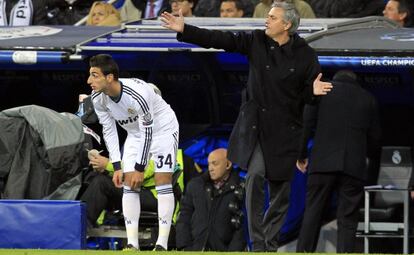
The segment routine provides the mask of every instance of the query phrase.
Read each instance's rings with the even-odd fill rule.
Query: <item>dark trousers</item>
[[[307,187],[306,204],[304,216],[298,240],[297,248],[297,252],[314,252],[317,245],[324,211],[327,206],[334,191],[337,191],[338,196],[337,215],[338,232],[337,235],[337,253],[353,253],[355,246],[355,237],[358,221],[358,213],[363,197],[363,187],[365,182],[350,176],[337,172],[335,173],[311,173],[308,178]]]
[[[270,200],[268,210],[264,214],[265,198],[265,165],[262,151],[260,145],[257,144],[254,151],[248,166],[248,172],[246,180],[246,204],[248,223],[249,235],[252,242],[252,251],[276,251],[278,247],[277,238],[278,240],[279,231],[284,221],[289,205],[290,183],[289,181],[268,181],[269,195]]]
[[[80,200],[85,202],[87,206],[87,217],[89,224],[95,225],[96,221],[103,210],[122,210],[122,203],[123,189],[115,187],[110,176],[101,174],[98,174],[93,178],[88,187],[83,194],[80,199]],[[140,195],[141,209],[143,211],[148,211],[157,212],[157,201],[149,189],[141,189]]]

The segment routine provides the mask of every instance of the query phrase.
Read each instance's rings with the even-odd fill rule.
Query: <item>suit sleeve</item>
[[[318,106],[316,105],[305,105],[303,116],[303,127],[302,138],[300,144],[299,156],[298,159],[304,159],[309,157],[308,148],[308,144],[309,140],[313,137],[314,133],[315,128],[316,130],[317,120]]]
[[[371,120],[368,131],[368,135],[367,140],[368,148],[367,153],[369,158],[373,158],[378,157],[380,153],[381,139],[381,130],[380,126],[379,113],[378,104],[375,98],[372,98],[371,108],[372,106]]]
[[[301,95],[305,103],[309,104],[313,104],[317,103],[317,99],[318,97],[313,94],[313,83],[316,78],[321,71],[321,68],[316,54],[312,49],[312,55],[310,58],[311,60],[307,68],[305,76],[305,85]]]
[[[153,133],[153,120],[154,116],[153,109],[153,103],[150,97],[150,91],[142,89],[138,93],[134,93],[134,98],[136,101],[137,110],[139,118],[140,124],[139,132],[140,132],[138,147],[137,160],[136,158],[135,170],[143,172],[144,171],[149,159],[149,154],[152,141]]]
[[[210,48],[223,49],[230,52],[238,52],[242,54],[247,55],[250,50],[252,43],[253,37],[251,33],[242,32],[236,33],[230,32],[226,32],[215,30],[202,29],[191,25],[185,24],[183,33],[177,33],[177,40],[194,44],[198,45],[205,48]]]
[[[110,160],[113,164],[115,170],[121,170],[121,157],[119,147],[119,140],[115,121],[110,114],[106,111],[101,103],[93,101],[94,108],[99,120],[99,122],[102,126],[104,130],[102,130],[105,143],[107,148],[109,152]]]
[[[191,229],[192,228],[191,223],[191,219],[194,212],[193,197],[192,193],[194,192],[193,186],[193,182],[190,182],[184,195],[181,200],[180,207],[180,214],[179,214],[176,226],[176,244],[178,249],[187,250],[191,250],[193,243],[193,239]]]

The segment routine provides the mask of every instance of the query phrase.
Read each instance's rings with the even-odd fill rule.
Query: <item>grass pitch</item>
[[[166,252],[144,251],[121,251],[99,250],[49,250],[17,249],[0,249],[0,255],[108,255],[113,255],[117,254],[118,255],[139,254],[148,255],[152,254],[153,255],[157,254],[174,255],[218,255],[218,254],[222,255],[249,254],[253,254],[249,252],[190,252],[170,251]],[[260,254],[270,254],[268,253],[255,253],[253,255]],[[278,253],[281,254],[295,254],[293,253]],[[327,252],[322,255],[329,255]],[[313,254],[317,255],[317,253]]]

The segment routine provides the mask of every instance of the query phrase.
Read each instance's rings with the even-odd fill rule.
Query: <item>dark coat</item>
[[[374,157],[379,151],[381,133],[380,128],[378,108],[376,100],[370,93],[359,86],[355,81],[337,80],[333,80],[333,90],[321,99],[318,105],[305,107],[304,118],[304,132],[301,152],[301,158],[307,158],[307,141],[312,135],[314,129],[315,131],[314,142],[311,157],[310,173],[337,172],[343,172],[349,175],[362,180],[366,179],[366,157]]]
[[[249,100],[254,100],[253,108],[246,111],[248,116],[241,111],[232,133],[241,130],[246,133],[247,139],[240,135],[231,135],[239,138],[240,142],[234,143],[235,139],[230,141],[229,150],[229,159],[241,167],[246,168],[258,137],[263,151],[266,169],[266,177],[271,180],[290,180],[294,171],[294,163],[297,157],[302,126],[302,115],[305,102],[311,103],[315,100],[312,83],[320,71],[320,67],[315,51],[300,37],[296,34],[292,36],[288,43],[280,47],[277,42],[266,36],[264,30],[256,30],[250,33],[246,32],[236,33],[202,29],[186,24],[183,33],[176,36],[178,40],[197,44],[206,48],[212,47],[232,52],[238,52],[247,56],[249,60],[249,75],[247,86]],[[240,121],[246,116],[249,121]],[[239,147],[248,148],[244,151]],[[248,123],[252,119],[254,124]],[[257,116],[252,116],[255,112]]]
[[[308,2],[311,6],[315,13],[318,18],[356,18],[370,16],[383,16],[382,12],[385,6],[385,2],[382,0],[309,0]]]
[[[48,24],[47,14],[47,10],[46,7],[48,4],[50,0],[32,0],[33,8],[33,15],[31,23],[31,25],[41,25]],[[6,7],[6,12],[7,20],[10,21],[10,14],[13,7],[17,4],[18,0],[7,0]]]
[[[243,227],[235,228],[231,223],[231,219],[234,214],[229,210],[229,202],[237,201],[241,209],[242,202],[238,200],[234,192],[238,186],[240,190],[240,179],[237,171],[232,171],[228,181],[218,191],[213,184],[207,171],[202,175],[191,180],[186,188],[186,191],[181,201],[180,212],[177,222],[176,229],[176,236],[177,248],[187,250],[200,251],[204,250],[223,251],[244,251],[247,243],[244,239]]]

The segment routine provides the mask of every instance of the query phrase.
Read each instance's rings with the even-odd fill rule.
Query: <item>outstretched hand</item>
[[[296,165],[296,166],[298,169],[299,170],[303,173],[305,173],[307,169],[308,163],[308,159],[306,158],[304,159],[297,160]]]
[[[183,17],[181,9],[179,11],[179,16],[177,17],[167,12],[163,12],[160,19],[162,22],[162,26],[166,28],[177,32],[182,33],[184,29],[184,17]]]
[[[322,73],[319,73],[319,74],[313,83],[313,94],[316,95],[325,95],[332,90],[333,87],[331,82],[325,82],[321,81],[322,75]]]

